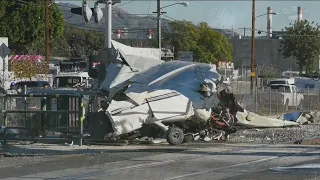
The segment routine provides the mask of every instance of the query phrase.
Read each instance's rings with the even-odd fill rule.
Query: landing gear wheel
[[[184,139],[184,135],[183,130],[177,127],[170,127],[167,132],[166,134],[166,138],[167,142],[171,145],[178,145],[182,144],[182,143]]]
[[[194,138],[192,134],[185,134],[184,136],[183,143],[188,143],[192,141],[193,141]]]

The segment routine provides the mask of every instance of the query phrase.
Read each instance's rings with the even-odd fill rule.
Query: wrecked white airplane
[[[204,138],[208,140],[222,137],[227,130],[230,129],[234,122],[233,115],[225,111],[223,115],[221,111],[216,113],[212,112],[212,107],[216,107],[220,101],[217,95],[217,85],[222,77],[217,73],[215,65],[200,63],[177,61],[170,61],[155,66],[149,69],[139,73],[125,80],[121,80],[109,90],[108,98],[102,102],[102,107],[101,111],[105,111],[111,124],[112,128],[106,137],[117,137],[134,132],[138,130],[147,124],[155,124],[162,128],[166,133],[166,139],[171,144],[178,144],[200,138]],[[110,80],[105,80],[101,87],[110,87]],[[222,121],[223,125],[215,123],[217,120]],[[108,68],[110,74],[116,69]],[[116,77],[112,82],[117,82]],[[215,128],[215,126],[222,128]]]
[[[105,138],[120,138],[129,135],[134,135],[139,132],[142,136],[155,137],[160,135],[158,133],[165,132],[167,141],[171,144],[179,144],[201,138],[206,141],[214,139],[219,139],[234,131],[232,127],[235,121],[235,110],[231,115],[227,107],[230,105],[235,105],[235,100],[232,94],[230,99],[228,94],[223,88],[218,94],[217,86],[220,82],[221,78],[220,74],[216,71],[216,66],[208,64],[179,61],[164,62],[160,60],[160,53],[159,49],[145,48],[137,48],[129,47],[117,42],[112,41],[114,53],[114,60],[110,62],[106,70],[106,75],[99,88],[108,94],[106,98],[100,102],[101,109],[97,117],[92,119],[99,119],[99,121],[95,121],[90,133],[93,137],[100,138],[102,134]],[[217,109],[219,101],[218,96],[219,93],[221,99],[225,99],[227,104],[223,104],[224,108]]]
[[[97,117],[92,119],[99,119],[98,124],[92,126],[91,135],[96,138],[103,137],[108,139],[133,137],[137,134],[143,136],[154,137],[159,136],[159,133],[164,132],[168,143],[174,145],[199,139],[206,141],[214,139],[225,139],[228,134],[235,132],[234,125],[239,117],[240,119],[240,124],[247,124],[249,115],[236,101],[233,93],[221,83],[221,76],[216,70],[216,66],[208,64],[180,61],[176,61],[164,62],[160,60],[160,54],[159,50],[150,48],[133,48],[113,41],[113,46],[117,51],[116,60],[110,63],[106,70],[107,73],[100,87],[100,89],[107,93],[106,98],[100,102],[101,109],[100,109]],[[251,125],[255,127],[256,121],[251,120]]]

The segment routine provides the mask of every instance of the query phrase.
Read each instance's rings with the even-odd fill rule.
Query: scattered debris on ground
[[[238,129],[236,133],[230,135],[228,141],[228,142],[233,143],[264,143],[270,144],[283,143],[294,144],[292,143],[301,144],[303,143],[308,144],[316,144],[316,140],[310,140],[315,138],[320,137],[320,112],[312,112],[293,111],[295,112],[286,113],[282,114],[276,118],[271,118],[275,123],[264,122],[261,120],[269,120],[269,118],[261,118],[260,122],[254,118],[250,121],[258,121],[257,125],[274,125],[275,127],[270,127],[260,128],[252,127],[248,129],[248,127],[243,127],[242,129]],[[275,125],[276,119],[279,119],[279,121],[291,122],[297,124],[297,126],[287,127],[276,127]],[[256,116],[256,118],[260,118],[260,116]],[[280,122],[278,124],[282,125]],[[320,145],[320,139],[319,142]]]
[[[278,119],[279,119],[296,122],[297,123],[301,125],[305,124],[318,123],[319,123],[320,119],[320,114],[319,112],[309,111],[311,112],[299,111],[293,111],[295,112],[285,113],[281,115],[280,115]]]
[[[285,120],[295,122],[299,124],[299,126],[289,127],[262,128],[254,128],[243,127],[237,130],[237,132],[229,135],[229,137],[226,143],[250,143],[275,144],[280,143],[291,144],[320,145],[320,112],[305,112],[295,111],[295,112],[283,114],[274,119],[279,119],[279,121]],[[112,143],[104,141],[102,142],[89,139],[85,140],[84,144],[98,145],[115,145],[144,144],[162,144],[166,140],[162,139],[158,142],[154,141],[156,140],[150,141],[149,139],[145,140],[142,138],[123,142]],[[56,134],[56,133],[51,132],[47,133],[45,137],[58,137],[62,137],[61,133]],[[74,145],[74,141],[64,143],[64,146],[68,146],[72,147]],[[26,145],[33,144],[29,141],[23,141],[18,144],[22,145]],[[7,133],[16,136],[17,132],[13,132],[12,130],[8,129]],[[2,145],[0,141],[0,150],[3,149]]]
[[[307,125],[302,125],[298,127],[273,128],[268,128],[258,129],[254,128],[250,129],[241,129],[239,130],[235,133],[230,135],[228,141],[228,142],[233,143],[265,143],[269,144],[284,143],[292,144],[296,142],[296,141],[300,141],[304,139],[308,139],[318,137],[320,137],[320,124],[309,124]]]

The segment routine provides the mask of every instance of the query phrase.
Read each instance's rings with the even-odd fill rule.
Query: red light
[[[94,62],[93,64],[92,62],[92,67],[96,67],[101,64],[99,63],[101,62]]]

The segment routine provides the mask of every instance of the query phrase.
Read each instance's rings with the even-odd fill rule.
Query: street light
[[[162,7],[161,6],[161,0],[157,0],[157,12],[153,12],[153,13],[157,13],[157,22],[158,38],[158,44],[160,51],[161,49],[161,10],[168,7],[176,5],[181,5],[185,7],[189,6],[189,3],[185,2],[179,2],[175,3]]]
[[[164,6],[159,9],[165,9],[163,8],[169,7],[175,5],[183,5],[185,7],[189,6],[189,3],[187,2],[176,2],[178,3],[174,3],[166,6]]]
[[[273,13],[268,13],[262,14],[258,16],[255,17],[256,20],[258,17],[259,17],[270,14],[273,15],[278,15],[278,13],[272,12]],[[243,30],[244,32],[244,37],[246,37],[246,30],[250,29],[251,28],[242,27],[244,28],[237,28]],[[252,30],[253,29],[251,29],[251,30]]]
[[[278,13],[274,12],[270,13],[268,13],[262,14],[258,16],[255,17],[255,19],[262,16],[270,14],[273,15],[278,15]]]
[[[252,35],[251,52],[251,66],[250,81],[251,79],[250,86],[250,93],[252,96],[253,92],[253,87],[255,76],[256,76],[255,71],[256,67],[255,58],[255,24],[256,18],[260,17],[268,14],[277,15],[279,14],[277,13],[268,13],[270,12],[263,14],[259,15],[256,17],[255,14],[255,7],[256,5],[255,1],[257,0],[252,0]]]

